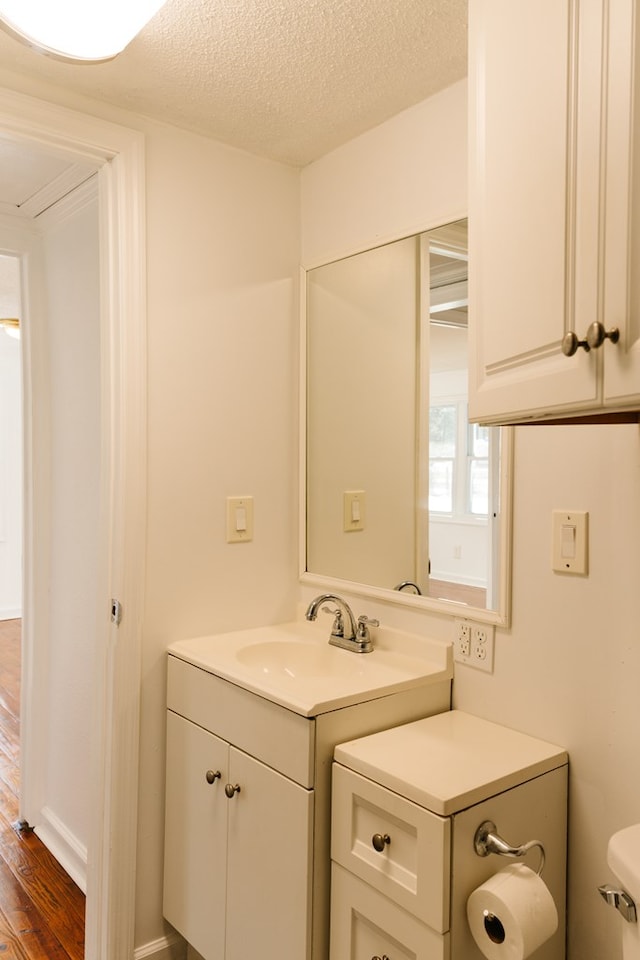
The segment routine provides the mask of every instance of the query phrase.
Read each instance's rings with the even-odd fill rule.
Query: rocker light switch
[[[366,495],[364,490],[356,490],[354,491],[345,491],[343,497],[344,519],[344,531],[347,532],[363,530],[365,526],[365,509],[366,503],[365,499]]]
[[[588,573],[588,511],[553,511],[553,569],[558,572],[584,575]]]
[[[228,497],[226,501],[226,514],[227,542],[250,542],[253,538],[253,497]]]

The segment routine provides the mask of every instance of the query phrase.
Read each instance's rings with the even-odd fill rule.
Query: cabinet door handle
[[[390,836],[387,834],[383,834],[377,833],[372,836],[372,845],[377,852],[384,852],[385,846],[390,844],[391,840]]]
[[[618,342],[620,334],[618,327],[614,327],[606,331],[603,324],[598,321],[594,321],[589,327],[586,336],[587,342],[590,348],[597,349],[608,339],[614,344]]]
[[[217,779],[221,778],[221,772],[219,771],[207,770],[205,776],[206,780],[208,784],[213,784]]]
[[[371,960],[390,960],[390,958],[385,954],[383,954],[382,957],[377,956],[377,955],[371,958]]]
[[[586,338],[584,340],[580,340],[574,331],[568,331],[563,338],[561,346],[563,354],[568,357],[573,356],[579,348],[583,348],[587,352],[589,352],[591,348]]]
[[[574,355],[579,348],[583,348],[587,353],[592,349],[598,349],[608,339],[614,344],[619,341],[620,333],[618,328],[614,327],[609,330],[605,330],[604,325],[598,321],[594,321],[588,328],[585,339],[580,340],[574,331],[568,331],[563,338],[562,343],[562,351],[565,356],[570,357]]]
[[[228,782],[225,786],[225,794],[229,799],[233,798],[235,793],[239,793],[241,789],[239,785],[237,784],[234,785]]]

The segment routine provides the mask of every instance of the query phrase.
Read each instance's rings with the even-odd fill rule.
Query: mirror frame
[[[501,427],[500,487],[501,519],[499,545],[500,575],[499,592],[500,602],[497,611],[470,606],[461,602],[438,599],[331,577],[327,575],[309,572],[306,567],[307,545],[306,503],[307,493],[307,278],[309,271],[325,264],[320,263],[300,268],[300,285],[299,430],[299,582],[328,592],[341,593],[387,602],[420,611],[470,619],[509,628],[511,619],[513,501],[514,427]],[[404,238],[398,237],[367,248],[373,249]],[[327,261],[328,264],[366,250],[362,250]],[[418,234],[434,228],[433,226],[415,232]]]

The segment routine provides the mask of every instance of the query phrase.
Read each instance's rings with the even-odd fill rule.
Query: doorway
[[[86,891],[87,854],[90,825],[91,708],[97,652],[107,631],[106,618],[99,615],[97,597],[100,577],[101,425],[100,264],[98,198],[93,168],[86,168],[84,182],[53,204],[49,194],[45,209],[25,218],[32,232],[30,260],[24,252],[7,259],[19,263],[24,309],[18,308],[25,345],[25,365],[37,363],[38,377],[32,377],[27,406],[40,427],[33,439],[31,469],[25,472],[34,533],[32,544],[25,552],[25,573],[39,585],[30,609],[25,610],[23,636],[27,682],[30,662],[37,664],[38,682],[37,710],[22,710],[22,736],[26,760],[35,750],[39,758],[34,776],[25,776],[21,796],[21,817],[30,824],[82,890]],[[23,243],[9,225],[1,225],[0,236],[19,249]],[[34,209],[33,195],[28,202]]]
[[[133,938],[140,644],[144,566],[144,506],[145,486],[144,439],[144,225],[142,204],[144,175],[142,137],[134,131],[0,89],[0,136],[9,142],[65,160],[68,166],[91,163],[97,171],[100,218],[101,287],[100,292],[100,388],[102,417],[100,495],[102,500],[97,598],[98,623],[93,690],[91,821],[87,879],[87,960],[111,960],[132,954]],[[24,533],[25,553],[24,601],[25,631],[35,637],[47,626],[41,622],[44,596],[49,586],[46,565],[42,568],[35,550],[39,519],[48,507],[42,476],[36,471],[39,445],[51,439],[46,419],[32,402],[34,384],[41,373],[36,340],[24,337],[25,477]],[[23,711],[35,716],[39,708],[46,671],[27,639],[25,646]],[[38,253],[25,234],[24,258],[28,297],[25,307],[31,328],[43,314],[41,292],[32,281]],[[28,736],[23,742],[25,791],[37,790],[43,748],[37,737]],[[122,623],[109,620],[113,597],[126,613]]]
[[[22,396],[21,303],[21,257],[0,253],[0,449],[2,453],[2,474],[0,478],[0,948],[18,957],[47,958],[54,956],[71,960],[83,960],[85,901],[84,893],[64,869],[52,850],[22,817],[20,764],[21,746],[21,722],[30,719],[21,715],[22,643],[22,475],[23,434]],[[5,242],[11,231],[7,226],[3,231]]]

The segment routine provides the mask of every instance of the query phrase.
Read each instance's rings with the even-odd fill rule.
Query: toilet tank
[[[607,858],[609,867],[615,874],[620,883],[636,902],[640,902],[640,824],[636,824],[618,831],[610,838]]]

